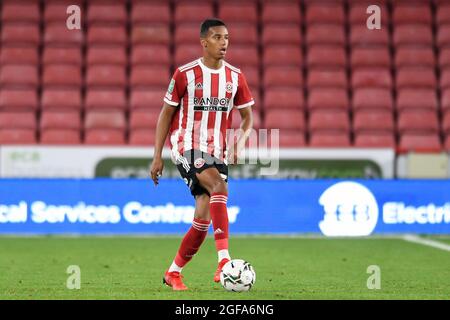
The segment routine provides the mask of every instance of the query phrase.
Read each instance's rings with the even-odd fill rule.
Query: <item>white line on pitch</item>
[[[402,239],[406,241],[421,244],[427,246],[433,247],[439,249],[450,252],[450,245],[445,244],[441,242],[436,241],[419,237],[415,235],[405,235]]]

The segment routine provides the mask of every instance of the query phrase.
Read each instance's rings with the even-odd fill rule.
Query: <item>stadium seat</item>
[[[441,48],[440,52],[439,53],[439,66],[442,70],[443,69],[450,67],[450,48]]]
[[[87,36],[87,42],[88,46],[107,45],[120,45],[125,46],[127,43],[127,37],[126,30],[125,26],[121,25],[99,25],[95,24],[88,27]]]
[[[213,9],[212,5],[205,3],[198,3],[194,4],[192,3],[183,2],[179,3],[175,4],[174,20],[175,24],[189,22],[196,23],[200,24],[205,18],[214,16]]]
[[[3,46],[1,50],[0,57],[0,65],[13,64],[28,65],[26,64],[35,65],[38,63],[38,52],[37,48],[33,47],[13,46]]]
[[[262,122],[261,117],[259,112],[253,109],[252,111],[253,117],[253,128],[256,129],[256,130],[261,128]],[[241,122],[241,118],[239,114],[239,112],[235,112],[234,116],[232,118],[231,124],[231,128],[238,129],[240,126]]]
[[[87,52],[86,61],[86,65],[105,64],[115,64],[125,66],[127,62],[127,57],[125,47],[121,46],[108,46],[100,47],[97,46],[93,47],[89,47]]]
[[[426,110],[418,110],[406,111],[406,110],[399,113],[398,120],[398,131],[401,133],[430,133],[428,132],[437,133],[439,130],[439,123],[436,111]]]
[[[136,129],[130,131],[129,144],[132,145],[146,145],[146,146],[155,144],[155,130],[153,129]],[[168,140],[167,139],[166,144],[167,145],[168,144]]]
[[[259,42],[259,37],[257,27],[255,24],[245,23],[235,23],[228,26],[227,28],[229,35],[230,42],[233,46],[237,44],[242,45],[257,45]],[[199,41],[197,38],[197,42]]]
[[[434,89],[437,84],[437,80],[435,74],[434,68],[410,67],[406,67],[398,70],[397,69],[396,86],[397,89],[408,88],[427,88]]]
[[[440,85],[441,90],[444,90],[450,88],[450,69],[443,69],[442,71],[441,69]]]
[[[436,21],[437,25],[439,25],[450,24],[450,5],[449,3],[445,3],[442,5],[440,5],[436,11]]]
[[[419,24],[403,24],[401,25],[395,26],[393,36],[393,42],[396,47],[404,45],[412,45],[433,46],[433,36],[431,26]]]
[[[5,144],[15,144],[13,145],[22,144],[35,144],[37,140],[36,139],[36,133],[34,130],[28,129],[1,129],[0,127],[0,145]]]
[[[127,21],[127,14],[125,4],[117,3],[97,3],[93,2],[88,4],[87,9],[87,16],[86,18],[88,25],[99,24],[113,24],[111,23],[120,24],[125,24]]]
[[[154,3],[139,2],[132,4],[131,17],[131,24],[150,24],[154,23],[169,24],[171,21],[171,16],[170,7],[168,2],[158,2]]]
[[[218,14],[219,18],[226,22],[230,24],[234,23],[243,22],[247,22],[255,25],[258,21],[258,15],[257,6],[255,2],[244,2],[235,1],[233,2],[227,2],[219,3]]]
[[[33,89],[2,89],[0,92],[0,109],[3,110],[15,111],[22,110],[36,110],[38,107],[38,95],[37,90]]]
[[[84,143],[88,145],[122,145],[126,143],[125,137],[125,133],[123,131],[107,129],[94,129],[86,131],[85,136]]]
[[[126,130],[127,124],[125,116],[124,111],[110,110],[88,110],[85,115],[84,126],[85,130],[98,129],[110,129],[122,131]]]
[[[302,42],[302,34],[301,30],[297,24],[285,24],[271,23],[263,26],[262,35],[262,46],[273,45],[279,45],[290,44],[299,46]]]
[[[382,88],[361,88],[353,91],[353,95],[352,106],[354,110],[362,109],[367,110],[373,109],[377,110],[386,109],[392,112],[394,105],[394,103],[391,91],[390,89]]]
[[[39,85],[38,72],[37,67],[33,65],[5,65],[0,68],[0,84],[3,88],[7,87],[30,88],[35,88]]]
[[[442,120],[442,130],[444,134],[449,135],[450,133],[450,112],[446,112]]]
[[[85,109],[118,110],[125,110],[127,105],[124,88],[112,89],[94,89],[88,88],[86,93],[85,104]]]
[[[300,47],[293,45],[289,45],[281,46],[273,45],[264,48],[263,57],[263,64],[266,68],[271,65],[278,65],[295,66],[299,67],[302,66],[303,60],[303,55]],[[235,47],[234,49],[229,51],[235,51]],[[253,59],[254,57],[248,57]]]
[[[362,47],[373,46],[389,46],[389,34],[387,28],[378,29],[372,30],[368,29],[366,25],[355,24],[351,26],[350,31],[350,45],[353,47],[359,47],[364,46]]]
[[[272,23],[293,23],[300,24],[301,20],[301,12],[299,3],[293,2],[278,3],[266,2],[268,3],[263,3],[262,10],[261,20],[263,24]]]
[[[395,60],[395,64],[397,69],[403,67],[409,67],[414,66],[414,67],[419,65],[423,67],[430,67],[435,68],[435,58],[434,53],[432,47],[401,47],[396,51]]]
[[[442,147],[438,134],[434,133],[414,133],[410,134],[401,134],[400,139],[398,151],[401,153],[414,151],[419,152],[439,152]]]
[[[336,131],[349,132],[350,128],[349,116],[347,112],[342,110],[316,110],[310,113],[309,121],[308,125],[310,133],[321,131]]]
[[[391,89],[392,85],[392,80],[389,68],[376,68],[360,68],[352,72],[352,85],[353,89],[368,88],[380,88]]]
[[[23,24],[15,23],[13,24],[4,24],[1,29],[1,39],[2,45],[21,45],[26,46],[37,47],[40,43],[40,37],[39,26],[36,24]]]
[[[194,44],[184,44],[176,47],[175,49],[174,62],[176,67],[178,67],[197,59],[202,56],[202,49],[200,45],[198,44],[192,45]],[[241,61],[247,61],[251,60],[246,57],[247,56],[242,55],[243,60]],[[229,61],[228,54],[227,55],[227,61]],[[239,58],[237,61],[240,62]],[[240,56],[237,57],[240,58]]]
[[[315,45],[339,45],[344,46],[346,43],[346,39],[344,29],[342,25],[326,24],[314,24],[307,27],[306,34],[306,42],[308,46]]]
[[[283,87],[293,86],[294,87],[301,87],[303,84],[302,72],[300,68],[285,67],[274,66],[270,67],[267,67],[264,71],[263,85],[267,88],[280,86]]]
[[[408,3],[399,4],[393,7],[393,20],[394,25],[409,24],[419,24],[431,25],[432,21],[432,17],[430,3],[426,1],[426,4],[420,5],[411,5]]]
[[[371,109],[367,110],[363,109],[355,112],[353,122],[353,129],[355,133],[368,132],[386,132],[390,133],[394,132],[395,127],[393,114],[390,110],[384,109],[375,110]]]
[[[359,68],[376,67],[387,68],[391,68],[391,59],[389,49],[385,45],[380,47],[356,47],[352,49],[351,54],[351,64],[352,70]]]
[[[80,47],[84,41],[84,34],[82,30],[69,30],[64,23],[59,23],[55,22],[51,23],[45,25],[44,38],[44,42],[45,46],[73,46]]]
[[[40,16],[39,3],[35,2],[24,2],[22,3],[18,1],[17,3],[5,2],[2,9],[1,18],[3,24],[8,23],[15,23],[19,22],[28,23],[40,23]]]
[[[398,91],[397,97],[397,101],[396,105],[398,110],[422,109],[426,109],[436,111],[438,107],[438,103],[437,96],[435,89],[403,89]]]
[[[365,4],[357,3],[350,5],[349,18],[348,18],[351,25],[362,25],[366,24],[368,16],[367,11],[368,5],[375,4],[379,6],[381,10],[381,27],[387,27],[387,21],[389,21],[389,11],[385,5],[381,5],[380,3],[376,3],[374,0]]]
[[[307,58],[307,65],[309,69],[314,68],[325,68],[330,67],[337,68],[341,68],[345,69],[347,64],[347,59],[344,47],[339,46],[325,45],[315,45],[309,47]]]
[[[174,35],[174,43],[176,43],[176,48],[180,45],[186,44],[191,45],[195,45],[200,48],[200,29],[199,24],[195,23],[180,23],[176,25]]]
[[[450,134],[448,134],[445,139],[445,143],[444,147],[447,152],[450,151]]]
[[[450,110],[450,91],[449,89],[445,89],[441,91],[441,107],[443,111],[444,112],[446,112],[448,110]]]
[[[130,117],[129,126],[131,130],[134,129],[152,129],[156,128],[156,126],[159,116],[159,114],[148,109],[141,109],[139,110],[135,110],[131,112]]]
[[[66,129],[79,131],[81,128],[81,120],[80,113],[76,110],[71,110],[59,111],[51,110],[42,112],[40,120],[40,131],[46,130],[53,129]]]
[[[19,112],[15,111],[4,111],[0,113],[0,128],[5,129],[29,129],[36,130],[37,127],[36,122],[36,115],[34,111]]]
[[[302,90],[299,88],[284,88],[282,87],[276,88],[269,87],[265,90],[264,107],[265,110],[274,109],[283,109],[287,108],[298,109],[303,109],[305,104]]]
[[[158,110],[162,108],[163,104],[163,99],[167,89],[167,84],[165,88],[158,89],[136,88],[138,89],[131,88],[129,105],[130,103],[130,109],[148,109],[155,110],[152,112],[158,112]]]
[[[313,69],[308,71],[307,81],[307,85],[308,89],[323,87],[332,87],[346,89],[348,85],[347,77],[345,69],[340,69],[330,68],[326,69],[320,68],[322,69]]]
[[[351,146],[350,139],[349,135],[347,133],[327,132],[318,132],[311,134],[309,143],[310,147],[323,148],[334,148],[349,147]]]
[[[81,144],[81,138],[80,131],[76,130],[64,129],[47,129],[40,132],[40,143],[47,145],[76,145]]]
[[[82,3],[76,3],[82,1],[65,1],[67,2],[56,0],[58,1],[46,1],[44,8],[44,20],[45,24],[56,23],[60,24],[66,22],[68,16],[67,11],[67,7],[70,5],[79,5],[81,10],[83,8]]]
[[[306,23],[309,25],[318,23],[319,24],[338,24],[343,25],[345,21],[345,15],[343,6],[340,4],[331,2],[319,3],[314,3],[306,7]]]
[[[86,74],[86,85],[94,87],[123,87],[127,84],[127,80],[124,66],[108,65],[95,65],[91,66],[88,66]]]
[[[354,146],[361,148],[396,148],[395,138],[393,134],[388,132],[384,133],[376,133],[372,132],[368,133],[363,132],[355,135],[355,142]]]
[[[45,88],[42,93],[41,104],[43,110],[48,110],[52,109],[57,110],[62,110],[71,109],[80,110],[82,105],[81,97],[81,93],[80,89],[74,88],[70,89],[70,88],[61,89],[61,88],[54,89],[50,88]]]
[[[45,46],[43,53],[42,62],[44,65],[55,64],[73,64],[81,68],[82,64],[82,53],[80,47],[51,47]]]
[[[171,60],[171,56],[168,47],[163,45],[137,45],[132,47],[130,62],[132,66],[137,65],[165,65],[169,67]]]
[[[280,130],[279,135],[279,146],[283,148],[292,148],[305,147],[306,145],[305,135],[304,132],[296,130]]]
[[[149,44],[154,45],[156,44],[169,46],[171,40],[171,36],[169,26],[164,24],[153,24],[151,25],[137,25],[133,26],[131,34],[131,42],[133,45],[140,44]]]
[[[80,88],[82,84],[81,70],[78,66],[69,64],[52,64],[50,65],[45,65],[43,70],[42,83],[45,87],[65,87]]]
[[[349,107],[349,100],[346,89],[332,88],[322,88],[320,89],[313,89],[309,90],[308,103],[308,107],[310,110],[319,109],[336,109],[347,110]]]
[[[130,86],[135,88],[138,87],[162,87],[167,88],[170,78],[169,70],[165,67],[155,66],[136,66],[132,68],[130,78]]]
[[[274,128],[282,130],[285,129],[289,129],[304,130],[306,127],[305,121],[304,114],[301,110],[295,110],[291,108],[281,108],[274,109],[266,109],[265,114],[265,119],[264,124],[265,128]]]

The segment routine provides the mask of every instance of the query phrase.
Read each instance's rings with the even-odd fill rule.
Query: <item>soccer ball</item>
[[[250,263],[241,259],[234,259],[229,261],[224,265],[220,274],[220,281],[222,285],[227,291],[240,292],[244,292],[250,290],[254,284],[256,279],[256,275],[254,270]]]

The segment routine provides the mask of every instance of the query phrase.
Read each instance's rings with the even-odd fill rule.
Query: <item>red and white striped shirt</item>
[[[178,68],[172,78],[164,100],[168,104],[179,108],[172,122],[170,130],[170,141],[172,149],[172,155],[176,161],[186,151],[194,149],[207,153],[221,160],[226,160],[227,152],[226,131],[231,123],[231,112],[233,108],[244,108],[253,105],[254,101],[242,72],[224,61],[220,69],[210,69],[203,64],[200,58]]]

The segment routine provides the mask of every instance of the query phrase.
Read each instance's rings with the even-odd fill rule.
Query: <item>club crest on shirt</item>
[[[202,90],[203,88],[203,83],[199,82],[195,84],[195,90]]]
[[[205,164],[205,160],[203,158],[199,158],[195,160],[194,163],[195,168],[200,169]]]
[[[233,89],[233,85],[232,82],[227,82],[226,84],[226,88],[225,88],[227,93],[232,93]]]

